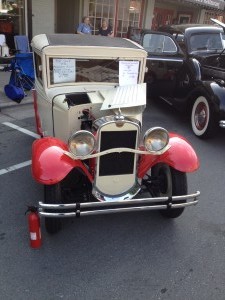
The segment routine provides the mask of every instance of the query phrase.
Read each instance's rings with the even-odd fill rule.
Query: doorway
[[[68,0],[56,0],[56,25],[55,32],[58,33],[75,33],[75,30],[77,26],[80,21],[79,17],[80,5],[80,1]]]

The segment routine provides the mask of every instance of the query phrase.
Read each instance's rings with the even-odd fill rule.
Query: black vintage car
[[[139,39],[140,43],[148,53],[147,70],[145,80],[148,85],[148,96],[161,98],[181,111],[190,115],[192,129],[196,136],[201,138],[205,138],[213,136],[218,128],[218,126],[225,127],[225,51],[222,38],[224,28],[216,26],[193,25],[188,24],[161,27],[158,32],[145,29],[140,32]],[[137,31],[133,31],[135,35],[131,33],[130,38],[135,36],[137,42]]]

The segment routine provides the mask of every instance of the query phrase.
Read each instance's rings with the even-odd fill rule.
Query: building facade
[[[28,35],[30,39],[35,35],[42,33],[75,33],[77,25],[81,20],[83,16],[88,16],[91,21],[93,34],[98,34],[99,27],[103,18],[107,18],[114,31],[114,35],[118,37],[126,37],[127,33],[129,27],[150,28],[155,30],[162,25],[176,23],[198,23],[211,24],[210,18],[216,18],[225,23],[225,1],[221,0],[62,0],[0,0],[0,33],[6,34],[9,46],[12,47],[14,35]]]
[[[157,29],[158,26],[165,25],[187,23],[193,23],[212,24],[210,18],[218,19],[223,22],[225,22],[225,14],[224,9],[225,3],[224,1],[216,0],[167,0],[169,1],[161,0],[155,0],[154,12],[153,15],[154,15],[151,26],[152,26],[152,29]]]

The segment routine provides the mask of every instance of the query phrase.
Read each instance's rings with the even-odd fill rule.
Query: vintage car
[[[148,53],[147,65],[148,71],[145,77],[148,87],[148,93],[149,97],[159,97],[175,107],[177,110],[189,115],[192,129],[195,135],[201,138],[212,137],[216,133],[218,126],[225,127],[225,52],[222,37],[223,31],[222,27],[194,24],[181,24],[161,27],[158,32],[145,29],[139,34],[139,42]],[[137,30],[130,33],[130,38],[136,41],[138,37]]]
[[[182,137],[173,133],[168,133],[166,129],[159,127],[150,128],[142,132],[142,114],[146,105],[146,85],[144,81],[147,52],[139,45],[126,39],[70,34],[60,34],[48,35],[43,34],[33,37],[32,46],[34,54],[35,76],[34,104],[37,130],[41,138],[34,142],[32,148],[32,173],[35,180],[44,186],[44,200],[39,202],[38,211],[41,216],[45,217],[45,226],[48,233],[56,233],[61,227],[63,218],[96,214],[159,209],[167,218],[175,218],[182,214],[185,207],[196,204],[198,200],[199,192],[187,194],[187,184],[186,173],[196,171],[199,166],[199,160],[192,146]]]

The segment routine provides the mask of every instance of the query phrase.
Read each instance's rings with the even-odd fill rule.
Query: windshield
[[[68,83],[91,82],[104,82],[117,83],[121,85],[128,84],[137,84],[139,79],[139,61],[133,60],[106,59],[87,59],[65,58],[54,58],[49,58],[50,82],[51,85],[55,84]]]
[[[207,50],[223,50],[223,47],[221,35],[218,33],[200,33],[196,34],[193,34],[190,38],[190,46],[192,51]]]

